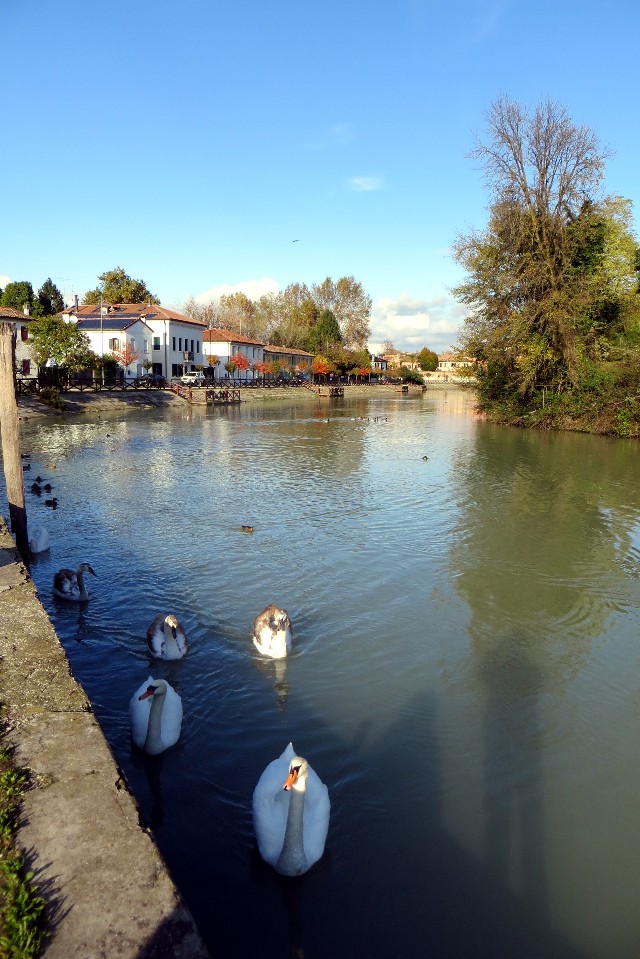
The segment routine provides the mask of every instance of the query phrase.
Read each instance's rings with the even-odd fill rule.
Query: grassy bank
[[[45,902],[38,892],[31,873],[26,871],[22,856],[16,847],[15,839],[19,822],[21,798],[28,785],[28,774],[15,765],[12,751],[0,741],[0,959],[30,959],[39,955],[45,928]]]
[[[480,397],[480,408],[489,421],[504,425],[547,430],[566,430],[630,438],[640,438],[640,369],[619,366],[608,370],[601,366],[597,375],[584,379],[579,385],[561,392],[543,390],[535,394],[526,406],[516,399],[502,398],[496,401]]]

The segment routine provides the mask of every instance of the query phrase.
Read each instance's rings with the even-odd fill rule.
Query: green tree
[[[628,286],[629,265],[624,207],[609,200],[597,201],[606,156],[591,129],[573,123],[563,108],[547,99],[530,112],[503,96],[494,101],[489,113],[489,136],[486,143],[479,142],[473,154],[482,163],[491,198],[489,223],[485,230],[458,237],[453,254],[467,272],[467,278],[453,291],[456,297],[471,308],[461,336],[461,350],[483,361],[479,370],[481,399],[507,398],[526,404],[538,390],[553,385],[558,391],[575,384],[581,375],[585,353],[584,332],[603,297],[603,285],[615,297]],[[608,242],[611,256],[604,254]]]
[[[361,349],[365,347],[370,336],[370,328],[369,324],[372,302],[371,298],[365,293],[362,285],[352,277],[343,277],[335,282],[328,276],[321,284],[313,285],[312,290],[313,299],[320,310],[327,309],[332,311],[339,325],[343,341],[348,348]]]
[[[426,371],[435,371],[438,366],[438,355],[425,346],[417,355],[416,359],[420,366],[421,370]]]
[[[0,305],[13,308],[22,311],[25,306],[28,307],[29,313],[33,316],[35,303],[34,292],[31,283],[26,281],[9,282],[4,289],[0,298]]]
[[[330,345],[342,343],[342,336],[339,325],[333,312],[329,309],[324,309],[319,315],[314,325],[306,338],[305,347],[309,352],[327,354]]]
[[[416,370],[402,367],[399,374],[403,383],[412,383],[423,386],[424,382],[422,375]]]
[[[62,312],[65,307],[64,301],[61,293],[49,276],[38,292],[38,298],[42,312],[41,315],[53,315]]]
[[[87,292],[83,300],[83,304],[98,304],[102,299],[109,303],[139,303],[151,301],[156,304],[160,303],[159,299],[150,293],[144,281],[132,279],[120,266],[106,272],[99,276],[102,285]]]
[[[77,328],[76,323],[67,323],[60,316],[48,315],[37,319],[31,324],[30,333],[31,348],[34,358],[39,366],[43,366],[51,359],[58,367],[65,367],[74,371],[94,366],[98,357],[91,351],[89,338]]]

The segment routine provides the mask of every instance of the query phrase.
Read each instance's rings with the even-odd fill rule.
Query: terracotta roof
[[[13,319],[29,320],[33,318],[26,314],[21,310],[5,306],[0,306],[0,318],[15,320]]]
[[[265,351],[281,353],[287,353],[299,356],[304,356],[313,357],[316,355],[302,349],[292,347],[284,346],[265,345],[264,348]]]
[[[248,337],[233,331],[223,328],[213,328],[206,330],[203,334],[203,342],[230,342],[253,345],[263,345],[262,342]]]
[[[107,316],[116,317],[123,319],[127,318],[133,321],[137,319],[153,320],[166,319],[176,322],[182,322],[198,326],[204,326],[202,322],[156,304],[140,303],[124,303],[112,304],[104,303],[103,306],[108,308]],[[100,318],[100,304],[84,304],[77,307],[73,306],[66,308],[63,313],[69,315],[76,315],[80,320]]]

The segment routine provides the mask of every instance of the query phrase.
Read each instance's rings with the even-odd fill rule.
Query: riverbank
[[[4,743],[12,747],[15,765],[28,771],[29,787],[23,798],[17,840],[38,892],[46,899],[48,934],[42,954],[47,959],[171,959],[205,959],[209,956],[189,911],[185,906],[149,833],[141,825],[138,808],[115,762],[83,689],[72,675],[67,657],[39,600],[32,581],[13,544],[13,540],[0,517],[0,693],[5,723]]]
[[[184,408],[188,401],[167,390],[146,390],[123,392],[74,392],[61,394],[65,405],[65,410],[55,409],[45,404],[36,396],[18,396],[19,420],[24,421],[45,417],[62,417],[83,414],[94,414],[160,409]],[[317,401],[322,398],[312,390],[301,388],[244,388],[240,390],[241,403],[261,403],[294,398],[298,400]],[[345,397],[367,397],[376,398],[396,395],[392,386],[362,385],[345,385]],[[431,380],[427,385],[427,392],[432,389],[453,388],[469,384],[451,380]],[[421,387],[409,384],[409,393],[414,395],[422,392]]]

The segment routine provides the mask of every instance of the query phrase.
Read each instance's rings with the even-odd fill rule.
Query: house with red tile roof
[[[80,305],[76,304],[63,310],[62,316],[69,322],[76,322],[80,330],[89,336],[92,350],[100,356],[123,348],[128,344],[140,357],[127,371],[128,375],[136,376],[143,372],[148,361],[151,365],[150,371],[161,375],[169,380],[185,372],[200,368],[206,363],[203,352],[203,336],[205,329],[202,323],[159,305],[147,303],[91,304]]]
[[[244,381],[254,380],[258,375],[254,368],[256,364],[264,361],[264,343],[225,328],[211,328],[203,332],[203,351],[205,367],[213,368],[213,375],[215,380],[223,379],[226,375],[225,366],[235,355],[242,355],[250,365],[246,369],[237,371],[233,376]],[[217,356],[218,363],[209,362]]]
[[[313,353],[300,349],[281,346],[266,345],[264,348],[264,358],[265,362],[271,362],[276,360],[284,367],[291,369],[296,369],[301,372],[308,370],[311,366],[315,357]]]

